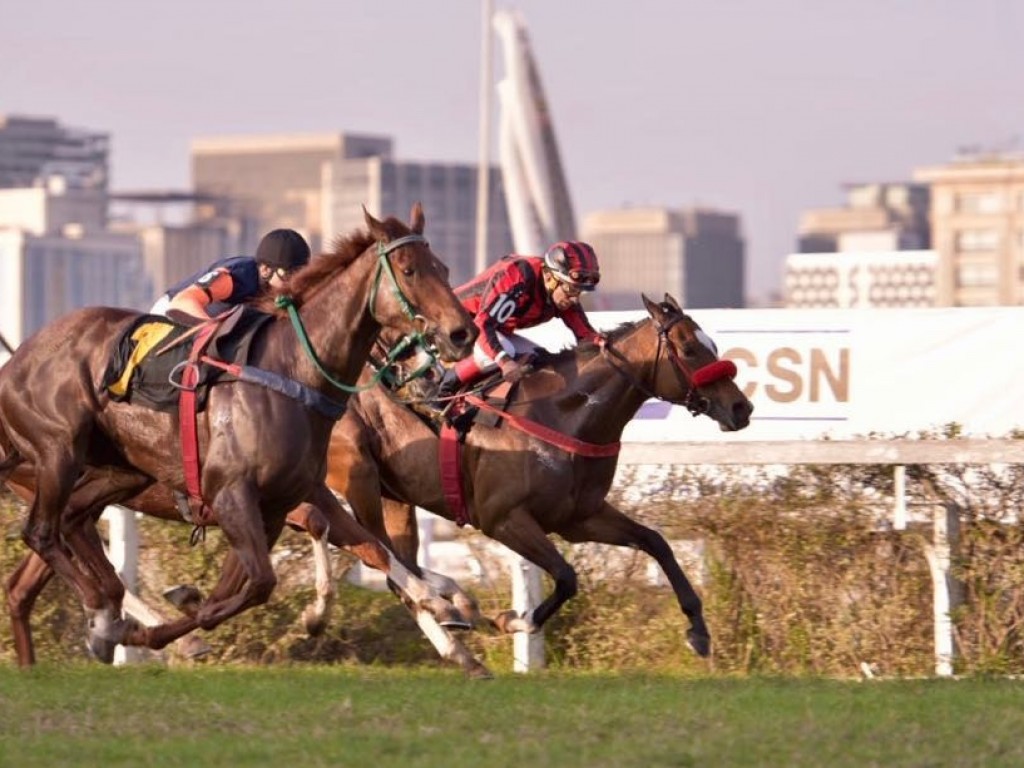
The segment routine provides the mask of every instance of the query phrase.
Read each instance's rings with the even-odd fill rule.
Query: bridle
[[[733,379],[738,371],[731,360],[717,360],[695,369],[686,363],[669,334],[672,328],[687,317],[684,313],[679,313],[663,324],[652,316],[651,320],[657,334],[657,344],[651,380],[656,382],[663,349],[665,351],[677,380],[684,389],[685,393],[680,403],[694,416],[706,414],[710,406],[710,400],[699,393],[699,388],[725,378]],[[657,394],[631,373],[615,364],[610,358],[629,361],[607,341],[602,346],[602,354],[609,359],[612,368],[648,397],[661,400],[666,399]],[[689,328],[684,325],[683,330],[687,342],[701,344]]]
[[[386,242],[378,240],[377,247],[378,262],[373,282],[367,302],[367,308],[373,320],[382,326],[374,311],[383,275],[387,276],[397,302],[408,319],[415,324],[419,323],[425,327],[427,322],[426,318],[417,312],[412,304],[403,292],[397,280],[389,255],[401,247],[415,243],[428,243],[424,235],[414,233]],[[333,378],[326,370],[313,349],[292,297],[286,295],[278,296],[275,302],[277,306],[286,309],[293,326],[305,352],[322,376],[336,388],[349,393],[356,393],[375,387],[387,370],[387,366],[381,367],[366,385],[350,386]],[[424,338],[422,329],[406,337],[408,343]],[[394,350],[389,356],[389,365],[405,349],[404,345],[401,350]]]

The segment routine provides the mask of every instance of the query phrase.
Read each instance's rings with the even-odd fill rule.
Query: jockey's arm
[[[587,341],[596,342],[601,336],[591,325],[583,309],[579,305],[575,305],[562,313],[561,317],[564,323],[573,333],[577,341]]]
[[[225,269],[219,269],[214,276],[207,275],[201,280],[188,286],[172,298],[166,311],[177,310],[192,316],[204,319],[208,317],[207,307],[214,301],[225,301],[231,296],[233,288],[233,281],[229,272]]]

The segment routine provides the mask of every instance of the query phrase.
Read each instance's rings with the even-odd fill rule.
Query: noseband
[[[652,380],[656,380],[663,348],[666,351],[677,379],[685,391],[681,404],[695,416],[707,413],[710,403],[709,399],[699,393],[698,389],[725,378],[732,379],[738,374],[735,364],[729,360],[716,360],[695,370],[684,361],[677,348],[668,335],[670,330],[685,318],[685,314],[678,314],[662,326],[652,317],[656,330],[658,339],[653,371]],[[657,399],[665,399],[658,395],[626,371],[613,364],[613,368],[649,397]],[[602,351],[606,354],[613,354],[623,359],[622,355],[606,344]],[[702,343],[693,338],[689,330],[683,327],[688,340],[697,343]]]

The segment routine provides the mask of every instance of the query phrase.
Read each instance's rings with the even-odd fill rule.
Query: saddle
[[[172,412],[178,409],[181,382],[176,373],[188,359],[192,348],[190,339],[202,325],[190,327],[175,322],[165,316],[143,315],[136,319],[121,336],[102,380],[102,386],[115,401],[139,404],[159,411]],[[253,339],[263,325],[271,320],[271,316],[245,306],[237,306],[219,321],[205,347],[206,355],[228,363],[243,364],[247,363]],[[235,380],[229,371],[215,367],[202,365],[196,385],[196,405],[199,410],[204,410],[210,386],[220,381]]]

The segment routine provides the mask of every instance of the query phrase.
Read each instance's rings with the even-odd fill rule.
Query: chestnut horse
[[[205,411],[198,415],[203,498],[214,511],[231,547],[220,581],[195,615],[149,628],[121,619],[123,588],[102,551],[94,520],[102,507],[134,497],[156,483],[179,490],[185,487],[177,416],[111,400],[100,384],[116,343],[138,314],[113,308],[88,308],[54,322],[21,345],[0,372],[0,472],[30,466],[34,495],[23,533],[24,541],[58,574],[76,588],[97,635],[113,643],[160,648],[198,627],[211,629],[237,613],[267,601],[276,582],[268,553],[283,527],[286,513],[304,500],[329,509],[333,498],[322,481],[333,420],[299,400],[240,380],[212,386]],[[366,213],[367,231],[354,234],[291,278],[292,303],[287,312],[264,305],[276,315],[253,342],[249,365],[288,377],[306,399],[346,400],[382,327],[400,334],[429,330],[446,359],[457,359],[470,351],[477,332],[447,283],[447,270],[425,243],[423,210],[416,204],[409,228],[393,217],[381,222]]]
[[[554,591],[527,616],[508,609],[493,620],[502,632],[536,632],[577,590],[577,574],[547,536],[554,533],[571,542],[597,542],[636,548],[653,557],[667,577],[690,624],[686,639],[701,657],[710,653],[710,638],[699,599],[662,535],[630,519],[606,500],[616,470],[617,454],[594,457],[579,455],[566,439],[560,446],[502,422],[495,427],[475,424],[467,435],[461,456],[462,486],[471,524],[546,571],[554,581]],[[747,428],[754,407],[733,381],[735,365],[718,359],[713,343],[668,294],[660,304],[643,297],[649,317],[611,331],[604,346],[587,343],[551,356],[545,365],[521,381],[509,404],[508,413],[546,426],[572,439],[606,447],[618,442],[625,427],[646,400],[652,397],[683,405],[716,421],[725,432]],[[413,505],[454,520],[439,473],[439,438],[421,418],[381,386],[359,393],[335,428],[329,447],[327,485],[343,495],[362,524],[393,548],[414,569],[417,539]],[[468,651],[448,634],[437,649],[474,674]]]

